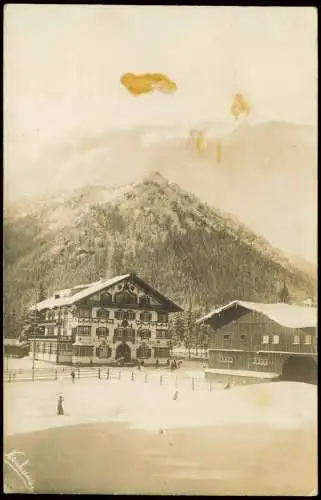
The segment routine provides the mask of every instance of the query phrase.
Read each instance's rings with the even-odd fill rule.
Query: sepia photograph
[[[3,92],[4,125],[3,320],[3,493],[48,494],[101,494],[227,496],[318,496],[317,205],[318,88],[317,11],[314,7],[287,7],[13,4],[4,5]]]

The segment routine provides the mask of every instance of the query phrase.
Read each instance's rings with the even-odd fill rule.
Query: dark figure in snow
[[[160,366],[159,365],[159,359],[156,359],[156,367]]]
[[[231,386],[229,382],[224,386],[224,389],[229,389]]]
[[[178,363],[178,368],[180,368],[183,362],[181,359]]]
[[[174,361],[172,361],[170,365],[170,369],[173,371],[175,368]]]
[[[141,370],[141,362],[142,361],[138,360],[137,367],[138,370]]]
[[[177,369],[177,362],[175,358],[173,362],[174,366],[174,369]]]
[[[93,367],[93,360],[90,360],[90,367]]]
[[[141,366],[144,367],[144,360],[141,360]]]
[[[170,359],[167,359],[166,366],[169,367],[170,365]]]
[[[71,373],[72,383],[76,382],[75,381],[75,373],[73,370]]]
[[[57,413],[58,415],[62,415],[64,414],[63,403],[63,397],[61,396],[59,396],[58,400]]]

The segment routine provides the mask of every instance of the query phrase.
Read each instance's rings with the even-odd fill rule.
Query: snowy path
[[[205,391],[193,391],[182,388],[178,389],[178,399],[173,399],[176,390],[174,380],[169,384],[161,386],[156,382],[144,383],[143,379],[132,382],[129,377],[121,380],[91,379],[79,379],[73,385],[69,378],[60,378],[56,381],[28,382],[5,385],[5,435],[91,422],[124,421],[139,429],[154,431],[161,429],[210,426],[233,425],[244,423],[263,424],[273,428],[284,429],[302,428],[317,424],[317,388],[306,384],[283,382],[270,383],[239,387],[235,387],[227,391],[216,389],[211,392]],[[65,415],[60,417],[56,416],[56,406],[59,393],[64,396]]]

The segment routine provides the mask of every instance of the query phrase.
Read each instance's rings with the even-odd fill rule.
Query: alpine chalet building
[[[316,382],[317,378],[317,308],[279,303],[257,303],[236,300],[216,309],[199,320],[198,323],[207,324],[212,328],[212,334],[209,342],[208,357],[208,375],[226,377],[235,381],[252,378],[282,378],[286,380],[299,380],[309,382]]]
[[[33,317],[34,336],[30,336],[31,344],[30,356],[32,356],[35,348],[35,358],[63,364],[102,364],[121,359],[127,362],[144,359],[152,363],[170,356],[169,314],[182,311],[180,307],[134,274],[127,274],[109,279],[103,279],[94,283],[81,285],[54,292],[53,296],[29,308]]]

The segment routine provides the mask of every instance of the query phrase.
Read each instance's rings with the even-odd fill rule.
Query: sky
[[[205,121],[233,121],[229,109],[235,92],[242,93],[251,105],[251,121],[283,121],[317,126],[317,12],[315,8],[275,7],[98,6],[38,5],[11,5],[5,6],[4,33],[4,160],[5,178],[11,178],[23,185],[28,166],[41,161],[47,149],[69,138],[103,133],[116,128],[128,128],[139,125],[160,125],[187,124],[192,126]],[[177,84],[178,92],[171,94],[153,93],[141,96],[132,96],[120,83],[121,76],[125,73],[162,72]]]
[[[229,119],[229,108],[233,93],[240,92],[248,98],[252,105],[252,118],[258,120],[279,120],[316,124],[317,66],[317,14],[313,8],[188,7],[130,6],[8,5],[5,10],[4,56],[5,128],[7,139],[37,137],[37,143],[56,140],[68,133],[84,133],[137,124],[170,124],[174,122]],[[179,91],[173,95],[152,94],[133,98],[119,82],[121,75],[127,72],[140,73],[156,71],[164,73],[177,83]]]

